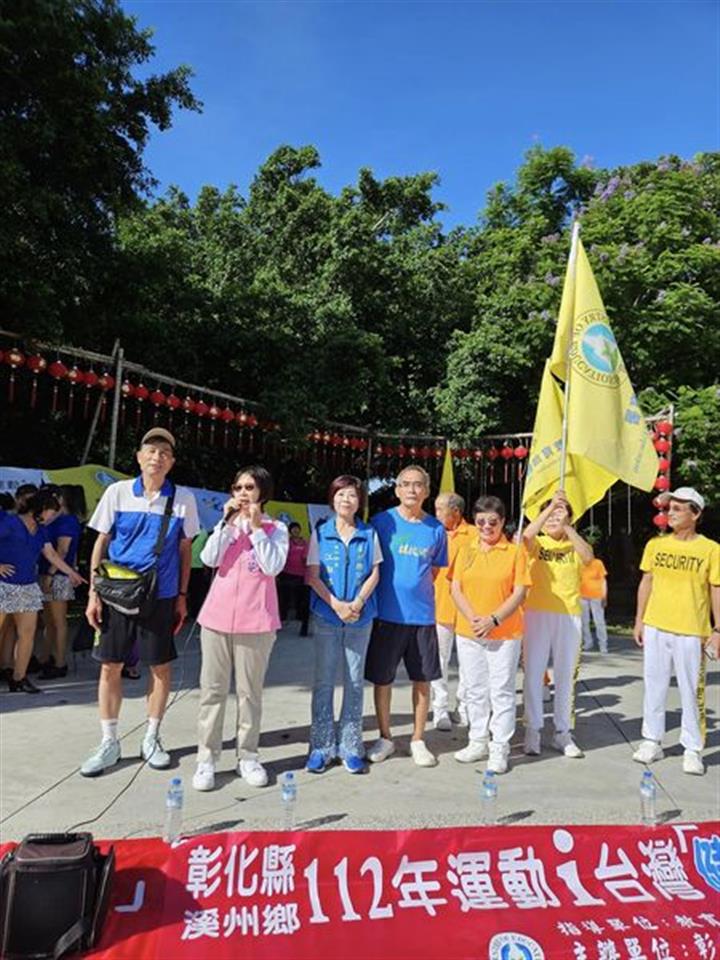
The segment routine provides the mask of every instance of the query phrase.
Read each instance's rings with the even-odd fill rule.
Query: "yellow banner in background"
[[[105,490],[113,483],[119,480],[128,479],[129,476],[101,465],[89,464],[82,466],[45,471],[51,483],[61,485],[66,484],[82,486],[84,490],[88,517],[90,517]]]

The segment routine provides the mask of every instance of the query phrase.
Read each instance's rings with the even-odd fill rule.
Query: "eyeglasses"
[[[478,527],[484,527],[495,528],[500,525],[500,521],[496,519],[489,519],[479,518],[475,520],[475,525]]]
[[[243,491],[250,492],[256,489],[256,484],[253,482],[243,484],[239,483],[232,486],[232,491],[235,492]]]
[[[424,489],[426,485],[424,481],[400,481],[398,484],[399,487],[407,489],[411,488],[416,489]]]

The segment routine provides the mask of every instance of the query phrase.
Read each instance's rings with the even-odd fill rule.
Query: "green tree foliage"
[[[139,81],[132,72],[152,58],[151,31],[138,29],[133,18],[124,14],[116,0],[2,0],[0,7],[0,297],[4,324],[56,338],[62,328],[75,342],[90,344],[92,325],[89,319],[103,305],[98,293],[114,274],[113,254],[117,220],[153,182],[141,159],[152,125],[162,131],[170,126],[173,107],[196,109],[198,105],[189,88],[190,70],[184,67]]]

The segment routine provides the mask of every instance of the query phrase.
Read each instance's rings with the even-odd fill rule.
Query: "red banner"
[[[337,960],[408,960],[469,958],[485,960],[713,960],[720,955],[720,824],[706,823],[655,827],[511,827],[401,831],[334,831],[283,833],[225,833],[186,838],[171,848],[156,839],[116,841],[117,870],[108,917],[99,949],[92,954],[98,960],[199,960],[244,957],[260,960]]]

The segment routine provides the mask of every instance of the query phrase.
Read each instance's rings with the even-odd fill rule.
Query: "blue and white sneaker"
[[[318,774],[324,772],[326,768],[326,763],[324,755],[322,751],[316,749],[311,752],[306,763],[305,771]]]
[[[142,742],[141,755],[142,759],[146,761],[151,768],[158,769],[166,769],[170,766],[171,760],[169,753],[164,750],[159,736],[146,734]]]
[[[100,775],[106,770],[118,763],[121,758],[121,750],[119,740],[103,739],[101,743],[82,765],[80,769],[81,776],[90,777],[95,777]]]
[[[343,767],[351,774],[363,774],[366,770],[366,764],[364,758],[356,755],[350,755],[343,759]]]

